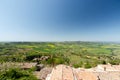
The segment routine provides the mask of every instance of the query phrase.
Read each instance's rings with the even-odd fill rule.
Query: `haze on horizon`
[[[120,0],[1,0],[0,3],[0,41],[80,41],[120,41]]]

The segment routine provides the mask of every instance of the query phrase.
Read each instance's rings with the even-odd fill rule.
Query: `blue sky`
[[[80,41],[120,41],[120,0],[1,0],[0,3],[0,41]]]

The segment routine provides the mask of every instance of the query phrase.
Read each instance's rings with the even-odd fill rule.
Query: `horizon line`
[[[52,41],[24,41],[20,40],[22,41],[0,41],[0,43],[5,42],[5,43],[16,42],[115,42],[120,43],[120,41],[98,41],[88,40],[90,41],[84,40],[69,40],[57,41],[56,40]]]

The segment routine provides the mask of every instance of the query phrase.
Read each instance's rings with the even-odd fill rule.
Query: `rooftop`
[[[46,80],[120,80],[120,65],[98,65],[97,67],[88,69],[80,68],[73,68],[69,66],[63,65],[59,65],[54,68],[53,69],[51,73],[47,75],[49,76],[46,77]]]

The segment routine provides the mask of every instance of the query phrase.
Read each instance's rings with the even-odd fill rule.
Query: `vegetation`
[[[37,58],[42,58],[40,57],[45,56],[49,57],[45,60],[38,60],[39,63],[41,63],[52,66],[59,64],[76,65],[80,64],[79,65],[79,66],[84,67],[85,65],[85,63],[89,63],[93,66],[96,66],[98,64],[107,64],[105,63],[119,64],[120,55],[120,44],[118,43],[112,43],[94,42],[81,42],[77,41],[79,42],[38,42],[40,43],[34,42],[26,42],[4,43],[0,43],[0,62],[6,62],[10,61],[15,62],[35,62],[34,59]],[[79,63],[83,62],[82,63],[82,64]]]
[[[18,69],[20,68],[10,68],[9,70],[3,71],[0,72],[0,80],[37,80],[37,78],[36,77],[31,74],[33,73],[23,70]]]

